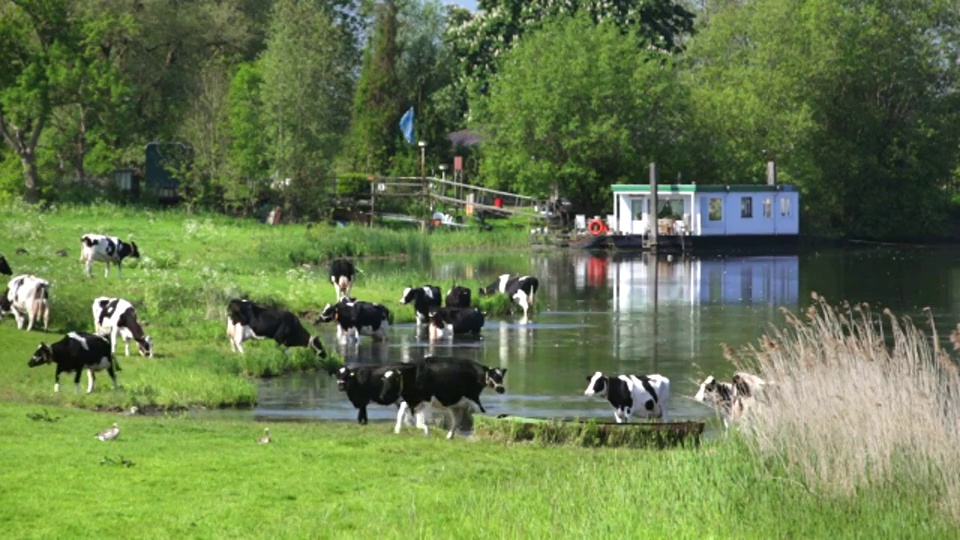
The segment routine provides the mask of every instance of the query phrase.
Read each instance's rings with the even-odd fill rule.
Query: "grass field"
[[[783,384],[764,410],[729,437],[707,442],[701,449],[643,450],[496,442],[479,437],[444,440],[441,435],[392,434],[388,424],[323,423],[270,425],[273,444],[256,445],[265,424],[192,415],[195,407],[246,407],[256,402],[255,377],[323,367],[305,350],[286,356],[270,343],[251,344],[245,356],[230,353],[224,334],[224,307],[228,299],[243,294],[299,310],[318,307],[333,298],[324,263],[333,255],[429,257],[526,246],[526,232],[510,225],[503,235],[423,235],[409,231],[339,229],[298,226],[273,227],[216,216],[199,216],[107,206],[36,212],[13,208],[0,213],[0,249],[17,273],[36,273],[52,281],[51,333],[17,331],[9,318],[0,323],[0,442],[5,460],[0,470],[0,520],[9,538],[580,538],[662,536],[674,538],[955,538],[960,520],[957,425],[956,369],[951,359],[906,322],[890,337],[872,331],[874,319],[852,320],[823,307],[789,329],[738,353],[733,362]],[[53,341],[69,330],[91,330],[90,302],[102,294],[133,300],[155,341],[158,358],[121,357],[121,391],[113,392],[103,374],[93,395],[73,394],[71,376],[60,379],[65,391],[53,394],[53,366],[28,369],[25,363],[40,340]],[[136,240],[145,254],[122,278],[80,275],[79,235],[96,230]],[[402,287],[426,281],[428,277],[408,270],[363,278],[364,299],[395,305]],[[874,397],[905,383],[910,399],[888,399],[894,406],[878,406]],[[116,420],[122,429],[119,439],[104,444],[93,437]],[[163,414],[126,416],[112,412],[133,405],[167,410]],[[397,320],[412,320],[412,309],[394,309]]]

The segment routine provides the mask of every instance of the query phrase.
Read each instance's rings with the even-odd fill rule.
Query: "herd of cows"
[[[485,387],[503,394],[506,368],[489,367],[468,359],[431,356],[418,361],[380,365],[345,366],[330,370],[339,388],[358,411],[358,423],[367,424],[367,406],[372,403],[397,407],[396,433],[405,425],[414,425],[428,435],[432,409],[446,414],[450,428],[448,439],[454,436],[464,412],[486,412],[479,398]],[[40,343],[27,365],[31,367],[52,363],[56,366],[54,391],[58,393],[60,373],[74,373],[77,393],[83,370],[88,374],[87,393],[94,391],[96,371],[107,371],[116,390],[119,366],[114,356],[118,336],[124,340],[125,354],[129,356],[129,341],[134,340],[142,356],[153,356],[153,342],[140,325],[135,307],[123,298],[97,297],[92,302],[93,332],[71,332],[53,344]],[[308,333],[299,316],[285,309],[244,299],[233,299],[227,305],[227,333],[232,351],[243,353],[243,342],[249,339],[272,339],[285,348],[304,346],[323,358],[327,354],[319,336]],[[331,263],[329,273],[338,301],[326,305],[313,324],[335,322],[338,341],[343,344],[356,343],[362,335],[378,341],[387,340],[391,318],[389,308],[377,303],[361,301],[350,295],[357,272],[351,260],[337,259]],[[584,395],[605,398],[613,408],[616,423],[629,422],[633,416],[669,422],[670,381],[660,374],[608,376],[599,371],[588,377]],[[414,306],[417,326],[427,326],[431,342],[467,334],[479,334],[486,320],[483,312],[471,305],[471,289],[457,285],[450,289],[441,302],[441,289],[432,285],[405,288],[399,303]],[[34,323],[42,321],[45,332],[48,328],[50,283],[37,276],[26,274],[13,277],[0,297],[0,319],[12,312],[18,329],[32,330]],[[736,372],[731,382],[720,382],[710,376],[703,380],[694,399],[718,409],[726,425],[742,415],[767,383],[754,375]],[[135,243],[99,234],[84,234],[81,239],[81,261],[89,278],[93,262],[106,262],[105,277],[113,263],[119,276],[124,258],[141,256]],[[477,292],[481,295],[504,294],[523,311],[525,320],[535,305],[539,282],[536,277],[505,274]],[[13,275],[7,260],[0,254],[0,274]]]

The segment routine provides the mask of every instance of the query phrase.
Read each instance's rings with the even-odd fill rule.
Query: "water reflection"
[[[538,296],[539,312],[533,320],[488,317],[481,338],[456,338],[431,344],[424,329],[411,324],[394,325],[388,343],[376,343],[362,338],[359,344],[337,349],[348,363],[381,363],[416,360],[430,354],[469,358],[485,364],[509,368],[506,395],[484,395],[484,402],[491,414],[549,416],[613,417],[608,403],[583,397],[586,376],[598,370],[613,373],[661,373],[672,380],[671,418],[712,418],[711,410],[686,398],[696,391],[696,382],[706,371],[724,377],[731,369],[722,358],[720,343],[741,344],[752,342],[779,317],[777,306],[795,307],[798,301],[801,268],[799,256],[705,258],[633,256],[593,256],[585,252],[564,251],[467,260],[440,261],[427,270],[439,283],[483,283],[504,272],[535,275],[542,281]],[[356,412],[325,374],[301,374],[263,383],[257,416],[297,416],[314,419],[354,420]],[[370,407],[370,419],[388,420],[394,412],[386,408]]]

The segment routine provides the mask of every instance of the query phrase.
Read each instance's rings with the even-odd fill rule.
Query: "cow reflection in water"
[[[343,360],[344,365],[351,364],[375,364],[382,365],[390,362],[390,350],[389,343],[385,342],[374,342],[351,343],[338,343],[337,348],[337,352]]]

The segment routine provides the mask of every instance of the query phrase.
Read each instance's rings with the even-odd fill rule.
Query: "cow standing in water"
[[[499,278],[488,286],[479,288],[479,296],[487,296],[495,294],[499,292],[508,296],[514,304],[519,305],[523,310],[524,319],[528,318],[529,312],[535,305],[536,294],[539,287],[539,280],[531,276],[521,276],[509,274],[501,274]]]

